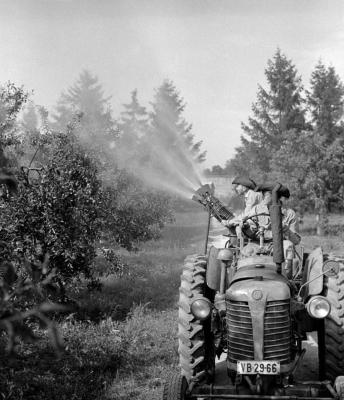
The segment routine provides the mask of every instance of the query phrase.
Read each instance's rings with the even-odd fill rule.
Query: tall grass
[[[180,273],[183,260],[187,254],[200,252],[203,246],[206,218],[206,213],[201,212],[178,214],[176,225],[167,226],[160,241],[147,243],[136,253],[122,252],[123,261],[129,265],[129,273],[122,276],[111,275],[102,277],[103,291],[90,293],[82,286],[75,289],[71,294],[79,306],[76,312],[65,317],[58,325],[65,342],[65,352],[58,360],[49,343],[46,332],[37,327],[36,332],[42,339],[37,343],[17,345],[17,354],[10,358],[6,353],[1,354],[0,373],[0,398],[8,400],[68,400],[73,399],[84,400],[109,399],[113,400],[146,399],[160,399],[163,382],[177,366],[176,326],[176,306]]]
[[[97,324],[77,321],[70,319],[60,324],[59,328],[64,338],[66,349],[64,354],[58,359],[51,348],[45,334],[41,334],[41,342],[34,344],[17,347],[18,355],[10,357],[1,353],[2,360],[0,371],[0,397],[9,400],[65,400],[76,399],[80,400],[109,399],[144,399],[143,393],[156,392],[159,397],[164,380],[177,363],[176,350],[176,327],[174,322],[176,318],[175,311],[153,312],[146,307],[138,306],[133,309],[125,321],[119,322],[109,318]]]

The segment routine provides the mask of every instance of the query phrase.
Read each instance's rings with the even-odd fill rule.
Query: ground
[[[66,351],[58,359],[55,355],[45,332],[38,329],[41,341],[30,344],[18,344],[16,355],[10,357],[5,353],[1,353],[0,376],[0,395],[4,400],[49,400],[53,399],[64,400],[70,399],[87,400],[103,399],[112,400],[156,400],[161,399],[163,384],[170,374],[178,370],[178,360],[176,335],[177,325],[177,304],[179,280],[182,263],[187,254],[203,253],[207,220],[207,214],[196,207],[195,211],[178,213],[176,223],[167,227],[160,241],[145,244],[141,250],[135,253],[122,252],[123,260],[130,266],[128,272],[122,276],[108,276],[103,278],[104,287],[102,291],[89,293],[82,287],[73,294],[81,307],[66,318],[61,318],[58,325],[64,340]],[[305,217],[302,227],[304,245],[309,250],[321,244],[326,252],[344,253],[341,230],[342,218],[331,216],[330,222],[336,235],[319,238],[315,236],[315,223],[313,217]],[[313,351],[308,351],[300,370],[310,373],[309,380],[316,372],[316,342],[312,338],[304,344]],[[210,240],[217,240],[220,230],[218,225],[213,224]]]

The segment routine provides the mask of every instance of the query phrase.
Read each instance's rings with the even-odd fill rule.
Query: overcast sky
[[[193,132],[208,152],[207,166],[224,163],[234,154],[234,148],[240,144],[241,121],[246,121],[251,112],[251,104],[256,99],[257,85],[265,83],[264,69],[278,47],[293,61],[307,86],[310,74],[319,59],[334,66],[340,77],[344,79],[344,1],[338,0],[112,0],[0,0],[0,84],[10,80],[34,91],[33,101],[51,109],[62,91],[74,83],[82,69],[88,69],[99,78],[107,95],[112,95],[112,105],[115,118],[122,109],[121,104],[130,102],[130,92],[136,87],[140,102],[148,107],[156,89],[166,77],[173,81],[187,104],[185,112],[186,119],[193,124]]]

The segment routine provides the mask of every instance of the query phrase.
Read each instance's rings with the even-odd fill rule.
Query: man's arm
[[[260,203],[262,199],[262,195],[261,192],[256,192],[252,190],[250,190],[246,193],[245,200],[245,208],[243,212],[239,214],[236,218],[243,219],[244,217],[251,216],[257,213],[253,212],[253,208]]]

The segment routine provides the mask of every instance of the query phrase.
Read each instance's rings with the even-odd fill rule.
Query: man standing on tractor
[[[253,207],[260,203],[262,200],[262,195],[260,191],[255,191],[256,187],[256,183],[251,179],[247,177],[237,176],[239,177],[235,177],[232,183],[234,191],[240,196],[244,197],[245,208],[240,214],[230,220],[224,220],[223,223],[224,225],[229,227],[237,225],[241,222],[243,218],[249,214]]]

